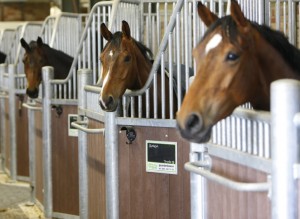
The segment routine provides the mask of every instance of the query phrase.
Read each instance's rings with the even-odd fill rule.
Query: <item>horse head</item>
[[[200,2],[198,4],[198,13],[201,19],[208,28],[204,36],[198,45],[194,48],[193,53],[196,64],[196,75],[184,99],[181,107],[177,114],[177,123],[182,136],[192,141],[200,143],[207,142],[210,138],[213,125],[222,119],[230,115],[236,107],[247,102],[255,103],[263,109],[267,109],[268,103],[263,103],[265,99],[258,99],[264,94],[259,94],[254,86],[261,86],[268,93],[264,84],[260,84],[259,79],[259,69],[254,69],[258,66],[256,55],[255,41],[258,33],[253,27],[250,21],[245,18],[237,2],[232,0],[231,3],[231,15],[219,18]],[[253,102],[256,97],[257,102]]]
[[[122,21],[122,31],[119,31],[112,34],[103,22],[101,25],[101,35],[108,41],[101,53],[100,58],[102,65],[102,74],[101,72],[102,88],[99,100],[99,104],[104,111],[115,111],[117,108],[119,100],[127,89],[136,90],[141,88],[145,83],[148,77],[152,64],[147,57],[147,53],[151,53],[151,51],[133,38],[131,36],[130,27],[126,21]]]
[[[32,41],[28,44],[22,37],[20,41],[22,46],[25,50],[25,52],[23,58],[24,68],[27,81],[27,85],[26,94],[31,98],[38,98],[39,86],[42,80],[42,75],[41,71],[43,66],[47,65],[47,58],[43,50],[43,45],[44,45],[42,40],[39,36],[36,41]]]

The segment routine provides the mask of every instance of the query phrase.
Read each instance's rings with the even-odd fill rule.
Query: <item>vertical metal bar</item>
[[[173,37],[172,39],[173,34],[171,31],[168,35],[169,48],[168,52],[169,52],[169,69],[170,75],[172,75],[173,78],[173,51],[175,50],[172,45],[173,43]],[[171,94],[173,91],[173,79],[171,78],[169,78],[169,93]],[[172,112],[172,114],[173,114],[173,110],[171,111],[171,110],[173,107],[173,102],[170,101],[169,105],[170,109],[170,112]],[[175,20],[177,17],[176,15]],[[170,115],[170,116],[174,116],[172,115]],[[178,65],[180,64],[179,62]],[[176,23],[175,24],[176,26]],[[175,33],[176,35],[176,32]]]
[[[119,193],[118,189],[119,185],[118,178],[118,133],[116,121],[116,112],[105,112],[105,128],[106,132],[105,137],[105,160],[106,166],[105,164],[106,182],[106,219],[119,219]]]
[[[5,116],[5,102],[4,98],[0,98],[0,137],[1,155],[1,161],[0,159],[1,164],[0,164],[4,173],[5,172],[6,148],[5,143],[6,145],[6,135]],[[5,64],[0,64],[0,90],[1,92],[4,86],[4,82],[3,75],[7,67],[7,65]]]
[[[259,24],[268,24],[269,15],[268,10],[265,9],[266,4],[264,0],[258,0],[257,5],[258,3],[258,8],[259,8],[257,17],[259,18],[257,20]]]
[[[184,40],[185,44],[184,51],[185,71],[185,76],[184,74],[185,80],[185,84],[183,85],[186,91],[188,88],[189,70],[191,56],[190,58],[190,42],[192,37],[190,37],[190,32],[191,26],[189,22],[189,15],[192,13],[187,9],[189,9],[189,5],[187,1],[185,1],[184,4],[184,22],[183,26],[184,30]],[[182,103],[183,96],[180,100],[178,97],[178,109],[179,109]],[[184,95],[183,93],[182,96]]]
[[[44,189],[44,211],[45,217],[50,218],[52,217],[53,209],[53,205],[52,182],[52,142],[51,135],[52,137],[51,124],[51,106],[52,90],[53,86],[51,85],[50,80],[54,78],[54,68],[48,66],[42,68],[42,72],[43,80],[42,82],[43,86],[43,96],[42,100],[43,116],[43,169],[44,177],[43,175]]]
[[[300,111],[300,82],[293,80],[286,79],[273,82],[271,85],[271,121],[272,127],[271,131],[272,135],[272,160],[273,158],[272,167],[272,218],[275,219],[287,218],[292,219],[298,217],[298,205],[297,201],[298,197],[297,188],[297,180],[294,179],[293,170],[294,164],[298,162],[298,153],[299,151],[297,143],[297,130],[294,125],[293,120],[294,114]]]
[[[219,8],[218,16],[221,17],[225,16],[224,15],[223,6],[223,0],[219,0],[218,2]]]
[[[36,154],[35,133],[35,119],[34,110],[28,109],[28,130],[33,130],[29,132],[28,133],[29,154],[29,175],[30,179],[31,195],[31,202],[34,203],[35,203],[36,191],[36,161]]]
[[[180,62],[181,64],[180,56],[182,53],[180,45],[181,27],[180,14],[182,14],[178,12],[176,18],[176,39],[175,37],[177,47],[176,48],[176,57],[177,69],[177,89],[176,87],[177,93],[177,98],[178,102],[176,108],[177,109],[179,109],[180,105],[178,104],[180,103],[182,98],[181,89],[181,67]],[[174,119],[174,114],[173,110],[174,106],[173,99],[174,98],[173,91],[174,84],[172,83],[172,88],[171,86],[172,91],[170,93],[170,106],[171,104],[170,111],[170,119]],[[172,71],[170,75],[172,76],[170,79],[171,81],[173,80],[173,72]]]
[[[295,13],[294,6],[293,0],[289,0],[288,3],[288,32],[289,40],[294,46],[295,44],[295,18],[294,11]]]
[[[207,196],[206,183],[206,179],[203,177],[199,175],[194,173],[190,173],[190,180],[191,208],[191,219],[206,219],[207,217]],[[205,150],[205,146],[203,144],[199,144],[191,143],[190,146],[190,162],[199,161],[203,160],[200,155],[202,152],[202,155]]]
[[[236,149],[240,151],[241,149],[242,151],[242,140],[241,142],[242,136],[242,130],[241,119],[239,118],[235,118],[236,120],[236,130],[237,144]]]
[[[87,153],[87,133],[79,130],[78,135],[78,143],[79,149],[78,153],[79,167],[79,198],[80,214],[80,218],[83,219],[88,219],[88,183],[88,169],[87,164],[88,166]],[[80,108],[85,109],[87,105],[85,94],[84,86],[88,84],[92,84],[93,78],[93,74],[92,70],[85,69],[82,69],[78,70],[78,108]]]
[[[10,126],[10,176],[12,181],[16,181],[17,175],[17,160],[16,139],[16,119],[15,90],[15,80],[16,68],[17,66],[13,64],[9,64],[8,66],[9,80],[9,110],[10,116],[9,120]]]
[[[280,0],[276,0],[276,13],[275,11],[276,15],[276,29],[279,30],[280,30],[280,15],[281,17],[280,12]]]

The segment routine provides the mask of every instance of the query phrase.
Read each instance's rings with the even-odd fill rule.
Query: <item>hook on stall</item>
[[[52,109],[56,110],[56,113],[59,118],[62,113],[63,113],[63,109],[61,105],[54,105],[53,104]]]
[[[126,140],[126,144],[132,144],[132,143],[136,138],[136,133],[133,127],[131,126],[123,126],[121,129],[121,131],[126,131],[126,136],[128,140],[127,142]]]

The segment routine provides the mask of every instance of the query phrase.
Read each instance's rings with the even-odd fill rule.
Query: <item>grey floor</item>
[[[10,182],[9,177],[5,173],[1,172],[2,169],[0,168],[0,219],[44,219],[43,214],[37,206],[31,204],[30,199],[30,189],[28,184],[23,182]]]

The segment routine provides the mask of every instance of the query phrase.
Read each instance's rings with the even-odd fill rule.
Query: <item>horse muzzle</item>
[[[30,89],[27,88],[26,90],[26,94],[31,98],[33,99],[37,98],[39,93],[39,89],[38,88]]]
[[[106,97],[108,98],[104,98],[100,97],[99,102],[99,106],[100,104],[101,109],[107,112],[111,112],[116,111],[118,105],[118,101],[117,101],[111,96]]]
[[[177,123],[177,128],[179,131],[182,137],[192,142],[199,143],[204,143],[209,141],[211,136],[211,127],[204,127],[204,125],[203,120],[201,116],[197,114],[190,114],[185,121],[184,127],[181,127],[179,123]]]

